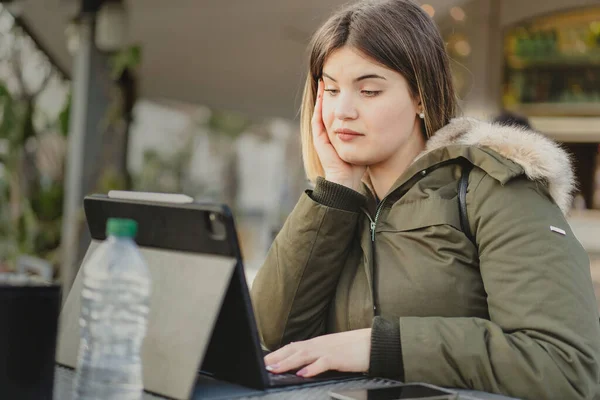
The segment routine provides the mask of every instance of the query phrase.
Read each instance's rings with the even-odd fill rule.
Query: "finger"
[[[297,351],[297,346],[293,341],[291,343],[265,356],[264,361],[266,366],[272,366],[276,364],[290,356]]]
[[[324,356],[319,358],[296,373],[298,376],[307,377],[312,377],[332,369],[331,363],[329,361],[328,357]]]
[[[269,370],[276,373],[281,373],[286,372],[292,370],[296,370],[307,365],[312,363],[317,360],[318,356],[311,352],[306,349],[301,349],[294,353],[290,356],[285,359],[280,361],[274,366],[270,366]]]
[[[322,106],[324,90],[324,85],[323,80],[319,79],[317,94],[317,97],[313,113],[312,122],[312,129],[314,138],[318,137],[324,130],[324,127],[322,117]]]

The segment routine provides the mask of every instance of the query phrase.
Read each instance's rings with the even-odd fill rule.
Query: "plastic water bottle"
[[[140,400],[143,393],[142,368],[140,353],[142,342],[146,332],[151,286],[151,279],[149,271],[134,241],[137,231],[137,222],[127,219],[109,219],[107,225],[107,239],[97,249],[83,267],[83,286],[81,296],[81,314],[80,318],[81,338],[74,388],[73,399],[82,400]]]

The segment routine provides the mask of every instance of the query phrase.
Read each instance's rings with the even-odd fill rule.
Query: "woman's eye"
[[[361,93],[367,97],[374,97],[380,94],[382,92],[380,91],[374,91],[366,90],[362,90]]]
[[[324,89],[324,91],[329,93],[330,96],[334,96],[338,94],[339,92],[339,90],[335,89]]]

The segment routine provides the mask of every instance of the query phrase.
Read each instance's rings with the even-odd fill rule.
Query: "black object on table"
[[[39,400],[52,399],[55,367],[55,353],[58,318],[61,301],[61,290],[59,285],[50,285],[38,283],[26,283],[18,284],[1,283],[0,288],[0,323],[2,327],[0,331],[0,399]]]

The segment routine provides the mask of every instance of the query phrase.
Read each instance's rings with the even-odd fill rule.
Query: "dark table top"
[[[306,386],[273,390],[266,392],[245,388],[237,385],[206,379],[199,379],[192,396],[192,400],[258,399],[265,400],[330,400],[328,392],[335,389],[340,390],[370,387],[383,387],[399,383],[395,381],[380,379],[361,379],[316,386]],[[58,400],[70,400],[75,371],[57,366],[55,376],[54,398]],[[515,400],[514,398],[481,392],[462,390],[454,390],[459,394],[459,398],[467,400]],[[160,396],[144,393],[143,400],[164,400]]]

